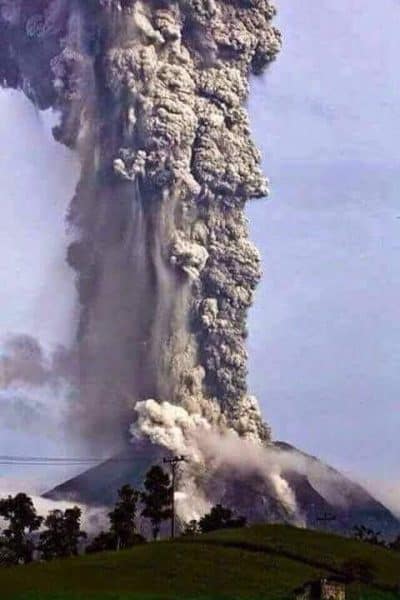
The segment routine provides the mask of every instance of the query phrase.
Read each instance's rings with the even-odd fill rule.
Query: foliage
[[[37,515],[36,510],[30,497],[23,493],[20,493],[13,497],[11,495],[4,499],[0,499],[0,515],[7,523],[7,528],[3,530],[2,540],[3,556],[7,555],[7,560],[16,563],[22,562],[27,563],[32,561],[34,549],[34,545],[30,534],[39,529],[43,519]]]
[[[110,551],[114,551],[118,549],[118,541],[117,537],[113,532],[109,531],[107,532],[101,531],[91,542],[86,548],[86,554],[94,554],[100,552]],[[127,545],[123,548],[130,548],[134,546],[146,542],[145,538],[141,535],[134,532],[127,541]]]
[[[195,600],[287,600],[293,597],[293,590],[306,582],[340,571],[344,561],[354,557],[371,561],[377,574],[373,585],[356,582],[348,586],[346,593],[347,600],[398,600],[393,590],[397,587],[400,561],[396,552],[327,533],[280,525],[260,525],[234,530],[224,530],[190,538],[181,538],[173,542],[148,543],[125,551],[96,554],[20,568],[0,569],[1,600],[108,600]]]
[[[110,530],[111,534],[115,536],[117,549],[122,549],[130,547],[135,544],[136,527],[135,518],[136,520],[137,506],[140,497],[140,493],[128,484],[122,487],[118,492],[119,499],[113,511],[109,512],[109,517],[111,525]]]
[[[9,548],[6,538],[0,536],[0,566],[8,566],[15,565],[18,561],[17,557],[14,551]]]
[[[202,533],[206,533],[222,529],[240,528],[246,526],[246,518],[241,516],[236,518],[233,518],[232,510],[221,505],[222,504],[217,504],[212,508],[210,512],[202,517],[199,522],[199,527]]]
[[[381,532],[377,532],[373,530],[362,525],[356,525],[353,529],[355,539],[376,545],[385,546],[385,542],[381,537]]]
[[[140,493],[129,485],[124,485],[118,492],[119,499],[113,510],[109,513],[110,527],[109,532],[101,531],[85,549],[88,554],[106,551],[129,548],[146,540],[142,536],[136,533],[136,521],[135,523],[138,502],[140,497]]]
[[[86,554],[92,554],[100,552],[109,551],[113,551],[117,549],[117,538],[115,534],[110,531],[101,531],[87,546],[85,550]]]
[[[162,470],[161,466],[155,465],[147,473],[144,483],[145,491],[141,495],[141,499],[144,506],[141,515],[151,520],[152,528],[153,538],[157,539],[160,531],[160,527],[162,522],[172,517],[172,488],[169,475]]]
[[[400,552],[400,534],[395,540],[391,542],[389,546],[390,548],[391,549],[397,552]]]
[[[70,509],[51,511],[44,522],[47,529],[41,532],[38,548],[42,554],[42,557],[46,560],[50,560],[56,558],[64,558],[78,554],[79,542],[88,536],[80,529],[81,510],[76,506]]]
[[[201,532],[198,521],[197,521],[193,519],[187,523],[185,525],[184,529],[182,533],[183,536],[190,536],[197,535]]]

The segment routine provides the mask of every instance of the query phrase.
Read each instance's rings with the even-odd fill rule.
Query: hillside
[[[380,532],[387,538],[393,538],[400,534],[400,524],[398,519],[384,506],[374,498],[363,488],[320,460],[299,450],[284,442],[275,442],[273,448],[276,453],[280,453],[284,463],[297,465],[297,469],[288,467],[282,474],[294,493],[299,511],[304,519],[307,527],[314,528],[319,525],[318,518],[325,513],[334,514],[336,519],[330,526],[331,530],[345,534],[351,532],[354,526],[362,524]],[[146,472],[151,465],[161,461],[165,453],[165,449],[152,444],[146,440],[135,440],[119,454],[47,492],[44,497],[56,500],[69,500],[92,506],[111,506],[116,502],[118,488],[127,483],[140,488]],[[288,522],[289,516],[275,490],[270,486],[260,485],[258,478],[250,475],[246,477],[232,477],[230,484],[225,486],[225,496],[219,499],[225,505],[234,508],[237,512],[246,516],[249,522]]]
[[[182,538],[173,542],[151,543],[118,553],[107,553],[54,562],[0,570],[1,600],[218,600],[228,599],[266,600],[285,600],[291,598],[293,589],[308,580],[339,571],[346,560],[361,559],[369,561],[376,572],[374,584],[366,586],[357,583],[350,586],[348,597],[352,600],[361,597],[365,600],[391,600],[397,597],[395,593],[400,579],[400,555],[384,549],[329,534],[279,525],[264,525],[233,531],[224,531],[189,539]]]

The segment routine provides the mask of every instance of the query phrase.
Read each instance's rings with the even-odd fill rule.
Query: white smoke
[[[370,478],[361,482],[370,493],[391,510],[396,517],[400,519],[400,481],[391,479],[372,479]]]
[[[272,486],[276,494],[294,521],[301,525],[303,519],[297,508],[295,496],[289,485],[282,475],[284,469],[294,467],[294,459],[287,453],[282,453],[252,440],[242,438],[232,429],[223,427],[219,430],[200,414],[191,414],[182,407],[166,402],[159,403],[150,399],[136,404],[137,421],[131,426],[131,432],[134,437],[146,436],[154,443],[164,447],[174,454],[183,455],[186,461],[183,467],[177,499],[177,515],[185,522],[203,515],[218,498],[207,495],[207,480],[215,473],[234,473],[238,476],[256,475]]]
[[[107,515],[108,509],[100,507],[95,508],[71,501],[56,501],[44,498],[40,496],[40,489],[35,480],[0,477],[0,498],[4,498],[15,495],[22,492],[28,494],[32,499],[38,515],[46,517],[50,511],[56,510],[60,510],[64,511],[75,506],[79,507],[82,513],[81,522],[82,529],[87,532],[89,536],[95,535],[102,529],[107,529],[108,525],[108,520]],[[0,518],[0,531],[4,523]]]

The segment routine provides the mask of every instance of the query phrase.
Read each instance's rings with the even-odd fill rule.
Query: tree
[[[140,536],[136,535],[136,521],[137,505],[140,498],[140,493],[128,484],[122,487],[118,492],[119,500],[113,510],[108,514],[111,523],[110,532],[115,538],[115,545],[116,549],[122,549],[130,547],[139,541]],[[111,538],[107,541],[111,544]]]
[[[101,531],[91,542],[86,549],[86,553],[93,553],[123,549],[129,548],[137,544],[142,543],[146,540],[141,535],[136,533],[136,519],[137,507],[140,497],[140,493],[129,485],[125,484],[118,492],[118,500],[114,508],[108,515],[110,522],[110,531]]]
[[[160,466],[156,465],[151,468],[146,475],[144,484],[145,490],[141,495],[142,502],[144,506],[141,515],[151,520],[152,528],[153,538],[157,539],[159,535],[161,523],[165,520],[172,518],[172,494],[173,492],[169,476]]]
[[[240,516],[234,519],[232,511],[228,508],[224,507],[219,503],[212,508],[210,512],[202,517],[199,522],[200,529],[202,533],[206,533],[220,529],[235,528],[245,527],[247,518]]]
[[[400,534],[395,540],[390,543],[389,548],[395,551],[400,552]]]
[[[199,526],[199,522],[197,520],[193,519],[186,523],[182,535],[185,536],[192,536],[197,535],[202,532],[201,531]]]
[[[0,566],[11,566],[17,564],[18,560],[16,555],[14,551],[10,549],[8,545],[8,540],[4,536],[0,536]]]
[[[86,553],[90,554],[95,553],[107,551],[112,551],[117,550],[117,538],[114,533],[110,531],[106,532],[102,530],[91,542],[86,548]]]
[[[385,546],[385,542],[381,538],[381,532],[377,532],[373,530],[362,525],[357,525],[353,527],[354,535],[355,539],[369,543],[375,545]]]
[[[102,530],[91,542],[86,548],[86,553],[90,554],[102,552],[107,551],[114,551],[118,549],[117,540],[116,534],[110,531],[106,532]],[[131,547],[138,544],[145,543],[145,539],[142,535],[135,533],[130,537],[129,541],[129,545],[125,547]]]
[[[8,555],[8,560],[12,560],[16,563],[22,562],[27,563],[32,562],[34,548],[34,544],[31,538],[31,534],[40,528],[43,518],[37,515],[32,499],[22,492],[13,497],[11,495],[4,499],[0,499],[0,515],[8,524],[7,528],[3,530],[2,543],[3,555]]]
[[[44,523],[47,528],[41,533],[38,548],[41,552],[44,559],[49,560],[56,558],[65,558],[71,556],[76,556],[78,552],[80,540],[85,539],[87,536],[85,532],[81,530],[81,510],[76,506],[70,509],[66,509],[64,513],[62,510],[54,510],[49,513]]]

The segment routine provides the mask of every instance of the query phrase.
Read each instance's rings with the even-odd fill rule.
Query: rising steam
[[[270,440],[269,428],[263,423],[257,403],[247,392],[246,318],[260,274],[260,256],[249,240],[244,210],[246,200],[267,195],[267,183],[260,170],[260,157],[251,140],[246,103],[249,74],[258,74],[277,56],[281,43],[279,32],[270,24],[276,12],[268,0],[91,0],[0,0],[0,83],[20,89],[40,108],[51,107],[61,112],[61,123],[53,130],[57,140],[80,153],[81,177],[67,217],[75,240],[69,247],[67,261],[76,272],[80,306],[79,330],[68,375],[80,393],[70,420],[87,440],[110,446],[129,429],[136,435],[144,435],[173,451],[183,450],[192,456],[194,466],[188,480],[203,505],[207,504],[206,484],[201,473],[211,461],[220,470],[212,439],[248,440],[261,446]],[[35,347],[32,366],[19,362],[20,371],[35,379],[48,377]],[[293,501],[276,471],[270,479],[293,510]],[[199,431],[208,433],[209,446],[199,442]]]

